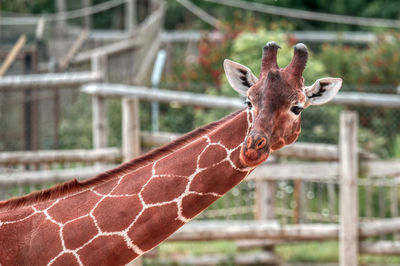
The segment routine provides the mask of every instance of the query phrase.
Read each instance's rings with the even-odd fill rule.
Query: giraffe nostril
[[[241,149],[240,154],[240,160],[243,165],[250,166],[255,166],[266,160],[268,157],[270,152],[269,143],[269,139],[263,134],[251,133],[245,140]]]
[[[267,142],[265,138],[259,138],[261,139],[257,140],[256,147],[257,150],[261,149],[265,147]]]

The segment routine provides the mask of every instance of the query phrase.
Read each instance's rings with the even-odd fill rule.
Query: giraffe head
[[[277,61],[277,53],[279,46],[274,42],[268,42],[263,49],[260,78],[258,78],[245,66],[229,60],[224,60],[224,68],[230,85],[240,94],[246,98],[246,103],[252,116],[252,125],[241,148],[240,157],[241,162],[247,166],[255,166],[267,159],[270,153],[281,148],[285,145],[292,143],[298,138],[301,128],[301,111],[312,105],[319,105],[328,102],[336,95],[342,84],[342,78],[319,78],[312,86],[304,86],[304,80],[302,76],[308,57],[307,47],[303,44],[299,43],[294,46],[294,56],[289,65],[284,68],[279,68]]]

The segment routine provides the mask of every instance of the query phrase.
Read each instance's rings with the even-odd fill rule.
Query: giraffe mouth
[[[252,134],[247,136],[241,148],[240,155],[240,162],[244,165],[249,167],[256,166],[260,164],[268,158],[270,153],[270,149],[268,141],[266,137],[262,135],[256,134]]]

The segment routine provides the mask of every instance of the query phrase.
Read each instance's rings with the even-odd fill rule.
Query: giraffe
[[[259,79],[247,67],[229,60],[224,60],[224,68],[230,85],[246,99],[246,107],[220,120],[188,133],[175,141],[93,178],[83,181],[73,180],[58,186],[21,197],[0,202],[0,265],[124,265],[153,248],[240,182],[258,165],[267,159],[270,153],[296,140],[300,132],[300,112],[311,105],[324,104],[336,95],[342,84],[341,78],[322,78],[310,86],[304,86],[303,72],[308,56],[305,44],[295,44],[292,62],[284,68],[279,68],[276,58],[279,46],[274,42],[268,42],[263,49],[261,72]]]

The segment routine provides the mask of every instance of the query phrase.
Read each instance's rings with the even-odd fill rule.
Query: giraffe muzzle
[[[264,134],[254,133],[250,133],[246,138],[241,149],[240,156],[241,163],[247,166],[255,166],[261,163],[267,159],[270,151],[269,142],[268,138]]]

